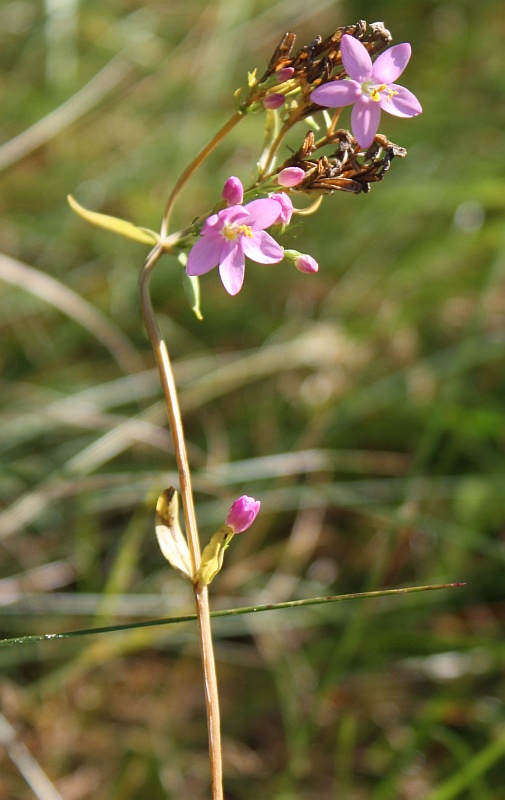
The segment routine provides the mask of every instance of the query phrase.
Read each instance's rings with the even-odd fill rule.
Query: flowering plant
[[[224,289],[235,297],[243,286],[246,258],[263,265],[278,265],[284,260],[306,276],[317,273],[319,266],[314,256],[283,246],[282,241],[294,217],[317,212],[324,198],[337,192],[364,193],[384,178],[394,158],[406,156],[406,151],[377,132],[381,109],[399,117],[413,117],[422,110],[414,94],[394,83],[410,59],[410,45],[402,44],[381,52],[391,43],[391,36],[382,23],[360,23],[338,28],[325,38],[319,36],[311,43],[294,51],[295,35],[289,32],[282,37],[262,77],[254,71],[248,75],[247,86],[235,93],[236,111],[182,173],[168,199],[158,233],[123,220],[86,209],[70,197],[71,207],[89,222],[151,247],[140,276],[140,299],[146,328],[152,344],[164,393],[177,462],[185,524],[184,534],[178,519],[178,496],[173,486],[161,493],[156,508],[156,532],[161,549],[168,562],[193,586],[205,682],[213,800],[223,799],[218,692],[209,611],[208,586],[222,568],[224,554],[234,535],[247,530],[258,514],[261,502],[244,494],[233,503],[224,521],[201,553],[189,467],[176,388],[167,346],[161,334],[151,299],[150,278],[162,255],[175,256],[182,269],[181,277],[196,316],[201,319],[199,279],[218,266]],[[233,128],[252,113],[265,115],[265,138],[250,185],[246,186],[237,176],[229,176],[213,207],[197,214],[182,230],[169,232],[172,211],[181,190],[202,163]],[[303,125],[298,150],[281,153],[287,133]],[[352,132],[337,127],[341,108],[352,104]],[[326,109],[336,109],[331,117]]]

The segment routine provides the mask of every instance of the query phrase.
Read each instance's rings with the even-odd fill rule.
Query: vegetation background
[[[0,596],[3,637],[68,630],[189,612],[191,594],[162,559],[153,532],[153,507],[159,490],[176,481],[161,396],[138,306],[136,283],[146,249],[88,226],[69,211],[65,198],[70,191],[85,205],[157,229],[169,189],[185,164],[232,113],[233,93],[253,67],[263,68],[284,30],[296,31],[299,45],[359,19],[383,20],[398,42],[411,41],[414,52],[404,82],[421,100],[425,113],[412,121],[383,118],[380,130],[410,151],[368,195],[335,194],[284,243],[315,255],[321,264],[318,276],[301,275],[289,266],[249,266],[241,295],[227,297],[215,271],[202,279],[204,321],[196,321],[184,299],[175,262],[162,261],[155,279],[155,300],[176,364],[204,541],[221,521],[232,499],[244,492],[262,499],[262,513],[251,531],[234,540],[225,570],[211,588],[214,608],[431,582],[467,581],[463,589],[243,617],[214,625],[224,721],[227,800],[366,800],[500,800],[505,766],[504,661],[505,381],[504,4],[499,0],[420,1],[192,0],[86,0],[4,0],[0,4],[0,209],[1,453],[0,474]],[[188,624],[1,648],[0,795],[8,800],[160,800],[209,797],[204,706],[194,627]],[[230,173],[248,180],[261,144],[261,119],[246,119],[195,177],[179,201],[176,223],[183,224],[210,206]]]

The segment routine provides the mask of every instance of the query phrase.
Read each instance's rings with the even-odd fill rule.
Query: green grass
[[[414,54],[404,81],[421,99],[425,113],[412,121],[383,118],[380,130],[410,151],[367,196],[335,195],[282,242],[319,258],[318,276],[303,276],[288,266],[247,268],[244,290],[234,299],[225,294],[215,270],[201,280],[204,321],[196,321],[184,298],[175,261],[162,261],[154,281],[156,306],[174,357],[204,541],[221,522],[232,498],[244,492],[262,499],[262,513],[249,533],[235,539],[211,594],[214,609],[427,583],[466,581],[463,589],[214,620],[222,703],[227,800],[450,800],[501,800],[505,756],[503,682],[504,552],[505,239],[503,233],[503,9],[499,0],[480,2],[302,2],[124,2],[83,2],[69,27],[42,14],[42,4],[5,2],[0,8],[2,119],[0,126],[0,365],[0,594],[3,638],[89,628],[192,613],[191,593],[161,558],[154,534],[153,510],[159,491],[177,480],[160,392],[138,305],[137,278],[146,249],[90,227],[73,215],[64,199],[70,191],[85,205],[157,229],[169,189],[184,166],[232,112],[232,94],[256,65],[261,71],[284,30],[295,29],[301,43],[359,18],[384,20],[397,41],[412,41]],[[0,795],[13,800],[135,800],[209,796],[204,706],[195,632],[190,623],[2,648]],[[181,226],[211,205],[230,173],[248,179],[262,143],[259,121],[244,120],[184,190],[174,220]],[[33,758],[48,778],[27,786]],[[57,109],[58,131],[49,130],[46,117]],[[12,750],[10,737],[28,750]]]

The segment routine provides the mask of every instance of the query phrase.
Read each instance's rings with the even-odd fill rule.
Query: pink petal
[[[245,220],[245,224],[250,225],[253,230],[262,230],[275,223],[280,214],[278,201],[269,198],[263,198],[254,200],[244,206],[244,210],[248,212],[249,218]]]
[[[341,53],[343,66],[349,77],[361,83],[370,78],[372,74],[372,63],[370,55],[362,43],[355,38],[349,35],[343,35],[341,42]]]
[[[373,64],[372,77],[374,83],[384,83],[388,84],[396,80],[403,72],[411,56],[411,46],[407,43],[403,43],[394,46],[382,53]]]
[[[225,289],[232,296],[237,294],[242,287],[244,279],[245,269],[245,261],[244,254],[239,246],[233,242],[233,247],[222,261],[219,267],[220,276]]]
[[[351,121],[353,133],[359,144],[363,148],[369,147],[373,140],[379,125],[381,109],[379,103],[368,98],[362,97],[354,106],[351,115]]]
[[[386,92],[380,92],[380,105],[383,110],[395,116],[402,117],[412,117],[421,113],[422,109],[421,105],[414,94],[404,87],[394,84],[390,84],[388,88],[397,93],[390,97]]]
[[[193,276],[203,275],[218,265],[220,261],[224,242],[223,237],[211,231],[206,235],[202,236],[195,244],[190,251],[186,269],[188,275]]]
[[[266,264],[279,263],[284,257],[284,250],[269,234],[264,231],[256,231],[252,239],[245,236],[241,237],[241,241],[240,245],[246,256],[257,263]]]
[[[278,201],[279,207],[279,215],[274,224],[289,224],[295,209],[290,198],[285,192],[279,192],[271,195],[269,199]]]
[[[338,108],[355,103],[361,95],[361,85],[354,80],[335,80],[317,87],[311,94],[309,99],[320,105],[332,108]]]

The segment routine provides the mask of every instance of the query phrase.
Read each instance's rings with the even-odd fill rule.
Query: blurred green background
[[[226,800],[450,800],[501,800],[505,773],[504,671],[505,375],[504,7],[501,0],[343,2],[336,0],[253,0],[5,1],[0,3],[0,294],[1,366],[0,595],[3,637],[75,629],[189,612],[191,593],[165,565],[153,534],[153,508],[159,491],[177,480],[158,383],[138,307],[137,281],[146,248],[92,228],[72,214],[64,200],[69,191],[88,207],[157,229],[169,189],[186,163],[233,112],[233,93],[255,66],[262,71],[283,32],[294,30],[300,45],[357,19],[383,20],[397,42],[411,41],[414,54],[402,81],[421,99],[425,113],[412,121],[383,116],[380,130],[410,151],[368,195],[336,194],[282,242],[313,255],[321,262],[318,276],[301,275],[285,263],[273,268],[249,264],[244,289],[235,299],[225,294],[216,270],[202,278],[203,322],[196,321],[184,298],[175,261],[161,261],[154,281],[155,303],[175,361],[204,542],[239,493],[262,499],[262,513],[250,532],[235,540],[211,595],[214,608],[433,582],[466,581],[464,589],[223,620],[214,626],[222,695]],[[205,722],[196,637],[191,624],[1,648],[0,795],[8,800],[137,800],[209,796]],[[245,119],[186,187],[174,215],[181,226],[212,205],[230,173],[248,181],[261,146],[262,119]]]

